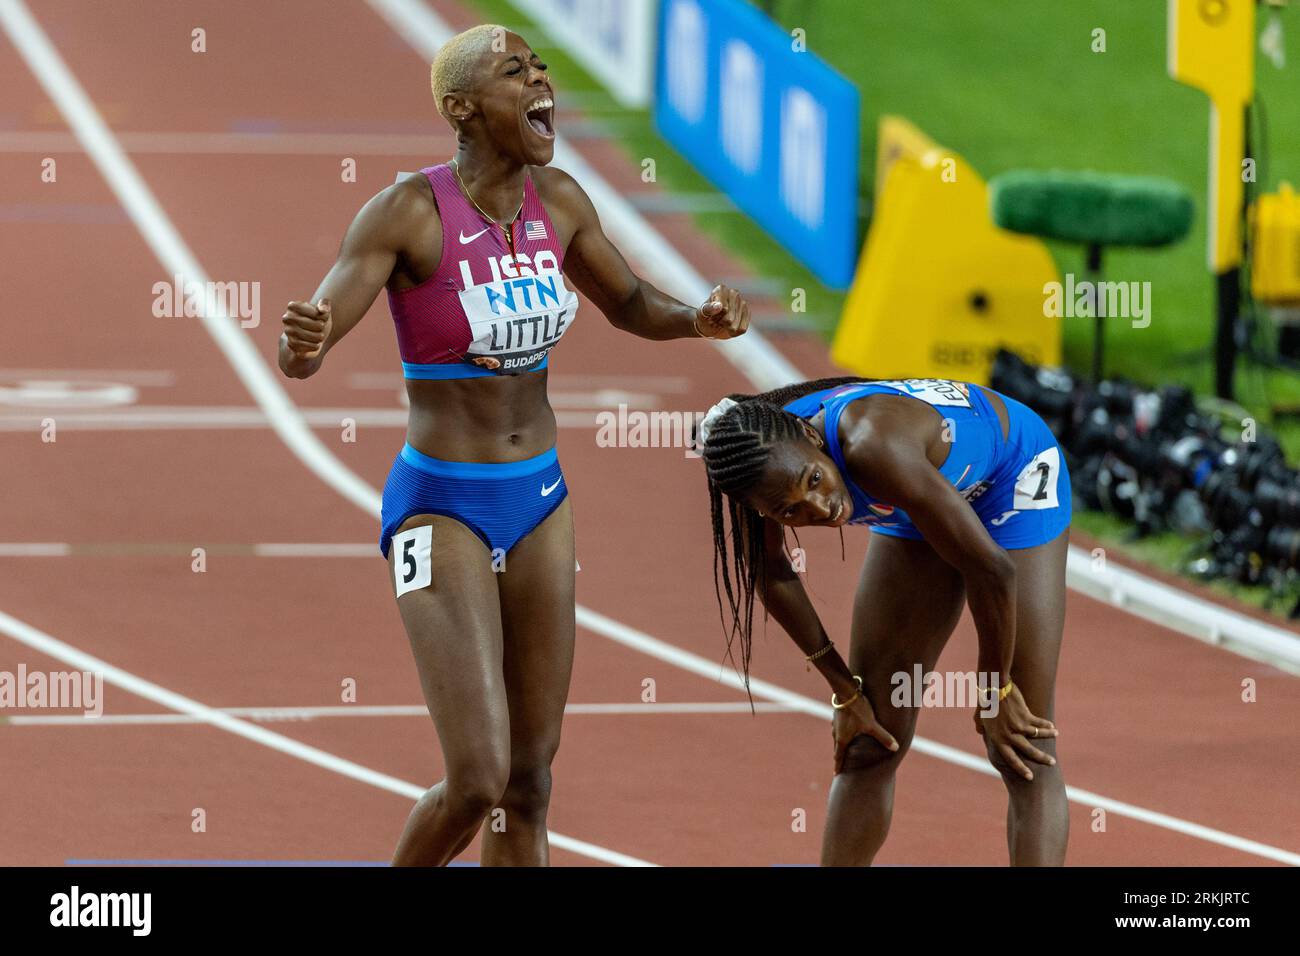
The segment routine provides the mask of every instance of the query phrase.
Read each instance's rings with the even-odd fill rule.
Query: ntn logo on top
[[[486,298],[486,303],[494,315],[502,315],[503,311],[513,314],[533,314],[551,307],[560,308],[561,297],[566,291],[555,275],[546,278],[526,277],[495,283],[487,283],[467,291],[475,293],[481,289]]]
[[[573,294],[564,284],[556,255],[544,249],[531,259],[524,253],[499,257],[487,257],[487,275],[475,276],[469,260],[461,260],[459,266],[464,288],[459,295],[471,319],[522,314],[529,315],[547,310],[564,308]]]

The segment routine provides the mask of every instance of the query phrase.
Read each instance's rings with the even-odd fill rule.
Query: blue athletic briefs
[[[532,458],[508,463],[455,462],[432,458],[405,444],[395,461],[385,485],[382,499],[380,549],[386,559],[392,534],[408,518],[419,513],[452,517],[474,532],[490,550],[510,551],[520,540],[543,522],[566,498],[567,490],[554,448]]]

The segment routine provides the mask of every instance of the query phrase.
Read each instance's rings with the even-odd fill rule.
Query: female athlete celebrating
[[[385,189],[364,205],[346,234],[338,259],[309,303],[290,302],[280,344],[280,367],[291,378],[310,377],[386,286],[411,406],[407,438],[384,487],[380,549],[389,560],[396,597],[443,751],[446,777],[417,801],[396,848],[394,864],[445,864],[466,847],[494,806],[506,811],[483,835],[483,864],[545,864],[548,860],[546,825],[551,776],[569,684],[575,629],[573,525],[565,485],[555,452],[556,424],[546,393],[548,354],[574,322],[578,297],[565,285],[565,275],[619,328],[648,339],[739,336],[748,326],[748,307],[736,291],[718,287],[700,309],[681,304],[636,276],[603,233],[589,197],[569,175],[547,167],[554,150],[554,88],[542,62],[519,36],[487,24],[460,34],[442,47],[431,69],[434,101],[457,135],[456,157]]]
[[[1047,426],[1025,405],[978,386],[933,379],[886,381],[840,378],[794,385],[758,396],[731,396],[714,407],[701,423],[699,437],[710,490],[716,559],[731,618],[748,675],[754,594],[831,684],[836,769],[821,852],[824,865],[869,865],[886,836],[891,816],[895,772],[912,739],[918,713],[909,696],[902,707],[890,701],[901,675],[911,676],[917,663],[929,674],[968,600],[978,634],[980,687],[976,726],[1009,791],[1008,842],[1013,865],[1063,863],[1069,815],[1061,771],[1055,760],[1054,683],[1064,619],[1065,570],[1071,507],[1069,476],[1059,447]],[[866,523],[874,531],[856,595],[848,667],[837,653],[783,551],[783,526],[839,526]]]

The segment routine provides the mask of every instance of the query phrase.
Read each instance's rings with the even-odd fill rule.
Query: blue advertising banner
[[[662,0],[654,114],[658,130],[711,181],[830,287],[847,288],[852,280],[856,259],[856,232],[859,101],[857,88],[809,51],[795,49],[795,39],[745,0]]]

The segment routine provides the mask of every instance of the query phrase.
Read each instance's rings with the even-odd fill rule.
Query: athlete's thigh
[[[509,766],[509,718],[502,672],[502,637],[501,612],[490,553],[479,537],[460,522],[446,516],[416,515],[406,520],[394,534],[390,555],[390,580],[396,594],[401,578],[409,577],[412,564],[425,558],[406,546],[403,533],[419,528],[429,528],[428,584],[397,594],[397,603],[414,654],[426,703],[435,723],[450,777],[458,768],[487,762]]]
[[[557,747],[572,668],[575,630],[575,550],[571,504],[568,498],[505,556],[505,568],[497,575],[504,635],[504,675],[509,702],[514,760],[548,764]]]
[[[932,670],[961,613],[966,593],[961,575],[924,541],[875,534],[871,537],[854,604],[850,666],[853,672],[863,678],[864,688],[879,721],[897,737],[910,735],[916,720],[915,707],[894,708],[890,703],[893,674],[904,673],[911,678],[918,663],[925,674]]]
[[[1054,689],[1065,620],[1066,568],[1068,549],[1068,532],[1062,532],[1052,541],[1034,547],[1007,551],[1016,565],[1017,602],[1016,607],[1016,633],[1011,678],[1020,689],[1031,712],[1040,717],[1054,719]]]

